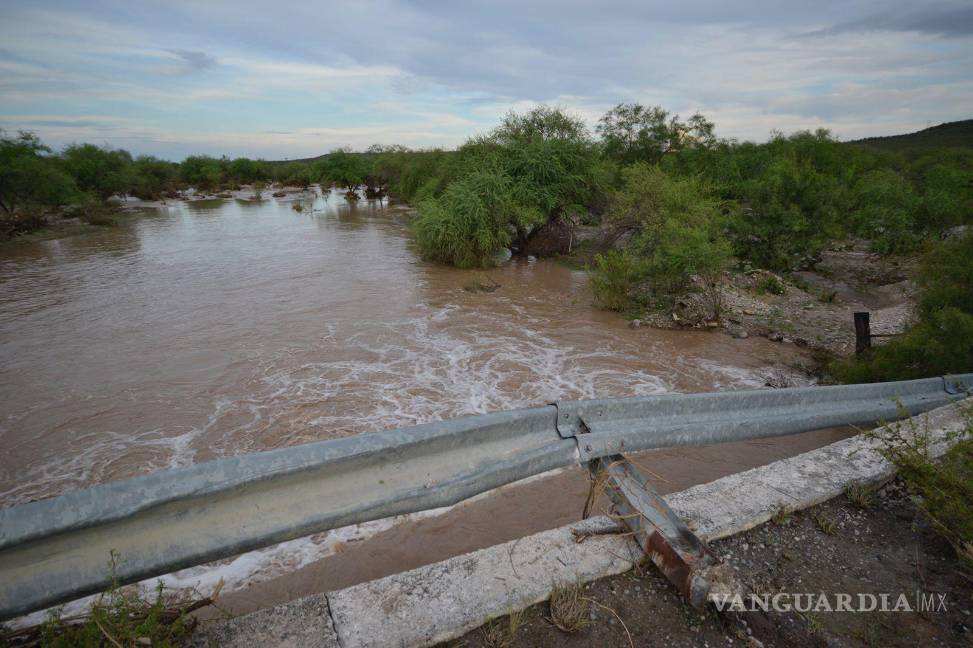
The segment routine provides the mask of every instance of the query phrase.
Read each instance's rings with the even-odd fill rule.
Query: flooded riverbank
[[[775,367],[793,361],[796,351],[759,339],[738,340],[718,333],[630,329],[621,317],[592,308],[586,275],[553,262],[517,259],[487,273],[501,287],[490,293],[463,289],[479,273],[425,263],[416,256],[408,227],[409,211],[371,200],[349,205],[341,196],[294,197],[282,199],[180,202],[161,207],[113,228],[62,239],[6,246],[0,253],[0,506],[9,506],[108,481],[215,458],[472,414],[579,398],[760,387]],[[341,540],[390,530],[379,525],[249,556],[231,565],[236,585],[274,577],[333,552]],[[558,524],[574,503],[571,494],[559,504],[526,516],[499,517],[496,534],[478,534],[481,541],[513,537]],[[718,471],[760,460],[752,447],[742,446],[726,453],[686,455],[680,479],[701,480]],[[416,543],[415,561],[467,546],[466,527],[458,523]],[[782,441],[777,452],[797,452],[801,443]],[[358,576],[375,570],[362,559]],[[303,201],[301,213],[292,208],[294,199]],[[183,575],[198,582],[201,571]]]

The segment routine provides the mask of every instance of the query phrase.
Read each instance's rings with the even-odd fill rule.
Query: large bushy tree
[[[47,207],[66,203],[73,198],[76,188],[73,180],[50,155],[50,150],[33,133],[21,132],[15,136],[9,136],[0,130],[0,208],[7,219],[13,218],[19,209],[33,207]]]
[[[113,195],[130,193],[136,183],[132,167],[132,157],[127,151],[96,146],[91,144],[72,144],[63,151],[60,158],[65,169],[74,179],[79,189],[101,199],[107,199]]]
[[[354,194],[362,187],[369,172],[369,162],[362,154],[355,153],[349,149],[339,148],[329,154],[315,165],[315,173],[319,182],[325,182],[332,183],[346,190],[349,195]]]
[[[490,134],[471,139],[459,149],[450,168],[451,180],[440,197],[429,196],[419,204],[416,231],[420,249],[426,257],[461,265],[488,265],[500,249],[514,242],[523,243],[540,225],[565,216],[584,212],[594,196],[606,190],[612,171],[601,160],[583,121],[558,109],[542,106],[523,114],[510,113]],[[454,235],[471,231],[478,231],[478,240],[474,246],[463,246],[442,236],[432,236],[433,232]],[[450,192],[454,184],[460,189]]]
[[[605,217],[608,226],[623,234],[628,243],[618,251],[597,257],[591,278],[596,300],[605,307],[615,310],[627,310],[647,303],[665,301],[687,288],[695,275],[711,300],[712,315],[719,316],[719,305],[715,289],[730,258],[731,248],[724,235],[725,206],[705,185],[694,179],[673,179],[655,166],[642,163],[630,166],[623,171],[623,187],[613,194],[610,208]]]
[[[624,164],[639,162],[657,163],[667,152],[674,152],[693,147],[710,147],[716,144],[714,124],[698,113],[683,122],[679,117],[658,106],[647,107],[637,103],[617,104],[600,119],[597,130],[602,139],[606,154]]]

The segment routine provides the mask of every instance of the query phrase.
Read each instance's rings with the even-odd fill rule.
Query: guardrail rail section
[[[6,619],[103,590],[111,581],[108,559],[115,552],[114,580],[124,585],[284,541],[353,524],[455,504],[474,495],[558,468],[583,465],[610,481],[606,491],[617,507],[631,509],[636,539],[692,603],[703,601],[708,587],[705,572],[714,566],[708,551],[621,455],[654,448],[726,442],[797,433],[828,427],[889,421],[926,411],[967,396],[973,384],[973,374],[887,383],[559,402],[541,407],[499,412],[222,459],[105,484],[0,510],[0,619]]]

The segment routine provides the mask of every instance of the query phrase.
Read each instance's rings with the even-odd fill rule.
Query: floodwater
[[[477,413],[549,403],[553,400],[760,387],[771,370],[795,352],[761,339],[736,340],[718,333],[630,329],[618,315],[593,309],[585,274],[548,260],[516,259],[485,274],[501,286],[495,292],[470,292],[463,287],[481,274],[429,264],[418,258],[408,229],[410,211],[373,200],[350,204],[335,194],[258,201],[226,200],[172,203],[115,227],[64,239],[0,247],[0,506],[11,506],[94,484],[216,458]],[[679,478],[689,484],[831,439],[826,436],[803,442],[783,441],[768,455],[766,442],[715,452],[678,450]],[[241,584],[272,562],[285,571],[309,565],[347,540],[369,535],[359,529],[235,561]],[[530,516],[489,512],[496,533],[479,543],[560,524],[564,512],[532,506]],[[441,557],[467,528],[457,523],[419,541],[412,562]],[[373,529],[378,536],[392,529],[387,523]]]

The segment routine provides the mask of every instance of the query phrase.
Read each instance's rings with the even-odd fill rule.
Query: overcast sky
[[[698,110],[716,122],[719,136],[764,141],[772,131],[827,127],[844,139],[917,130],[931,124],[973,117],[973,1],[901,1],[761,0],[735,4],[720,0],[544,1],[357,0],[349,2],[260,0],[147,2],[100,0],[77,2],[0,0],[0,128],[34,130],[55,147],[82,140],[180,160],[189,153],[276,158],[316,155],[338,146],[364,147],[376,143],[450,147],[495,125],[504,113],[544,102],[568,108],[594,125],[604,111],[620,101],[659,104],[686,117]]]

